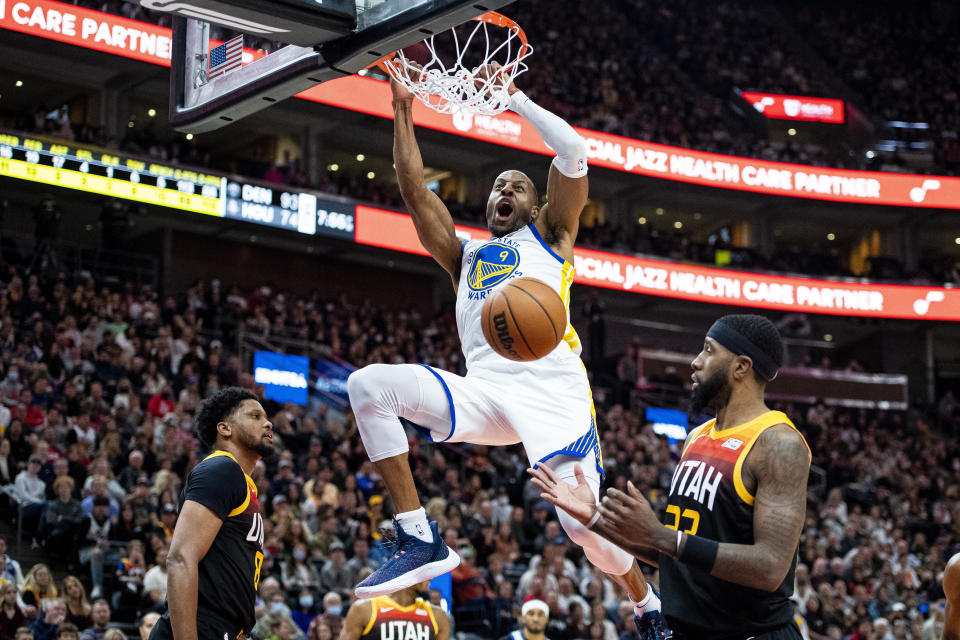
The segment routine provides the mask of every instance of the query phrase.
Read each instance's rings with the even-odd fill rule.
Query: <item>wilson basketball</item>
[[[567,319],[566,310],[560,297],[551,287],[538,279],[522,277],[510,281],[484,302],[481,319],[484,336],[493,349],[503,357],[517,361],[532,361],[548,355],[558,344],[566,331]]]

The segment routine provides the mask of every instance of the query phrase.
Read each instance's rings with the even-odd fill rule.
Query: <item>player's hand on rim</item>
[[[541,497],[557,507],[562,509],[584,525],[588,524],[593,517],[597,508],[592,489],[587,483],[580,464],[576,464],[574,468],[577,485],[571,485],[559,477],[553,469],[546,465],[537,462],[534,467],[527,470],[531,477],[532,481],[541,491]]]
[[[510,96],[518,90],[513,81],[508,69],[503,68],[501,64],[495,61],[473,69],[475,87],[480,90],[484,90],[488,93],[494,89],[501,89],[505,86],[507,92]]]
[[[423,66],[408,59],[403,60],[398,56],[390,60],[390,65],[396,72],[409,82],[420,82],[424,73]],[[390,84],[394,101],[405,101],[412,102],[414,94],[405,87],[391,72]]]

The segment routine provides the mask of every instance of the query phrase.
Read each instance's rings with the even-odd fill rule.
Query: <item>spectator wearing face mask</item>
[[[305,588],[310,589],[320,588],[320,576],[316,568],[308,558],[306,545],[299,541],[294,547],[291,556],[281,567],[281,580],[286,591],[290,592]]]
[[[311,623],[318,613],[313,593],[310,589],[301,589],[298,599],[298,608],[291,612],[291,617],[298,627],[307,635]]]
[[[334,637],[339,637],[343,621],[343,609],[341,596],[337,593],[332,591],[325,594],[323,598],[323,613],[320,617],[322,622],[326,623],[330,627],[333,632]]]

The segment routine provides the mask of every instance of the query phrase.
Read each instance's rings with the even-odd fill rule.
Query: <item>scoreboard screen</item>
[[[224,193],[225,203],[225,217],[291,230],[310,235],[323,235],[350,240],[354,239],[355,202],[343,201],[319,196],[314,193],[296,190],[282,185],[265,186],[237,180],[229,180]]]
[[[268,185],[126,156],[122,154],[10,133],[0,133],[0,176],[29,181],[196,213],[233,219],[311,235],[321,235],[353,241],[356,203],[352,200],[326,196],[284,185]]]
[[[129,158],[117,154],[80,148],[70,145],[8,134],[0,134],[0,176],[19,179],[214,216],[223,216],[221,195],[227,182],[225,178],[155,162]]]

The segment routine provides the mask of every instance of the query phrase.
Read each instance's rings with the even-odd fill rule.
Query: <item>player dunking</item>
[[[505,445],[522,442],[531,461],[549,465],[559,477],[574,483],[575,463],[587,457],[585,476],[595,498],[599,493],[602,465],[589,381],[580,359],[580,342],[569,322],[563,340],[549,355],[532,362],[513,362],[498,355],[485,341],[481,327],[481,309],[487,296],[520,274],[543,281],[557,292],[568,308],[573,272],[573,247],[588,192],[586,143],[565,121],[535,104],[512,84],[508,85],[511,109],[526,119],[556,153],[549,170],[545,204],[539,204],[536,186],[526,174],[510,169],[496,177],[488,199],[485,215],[493,240],[461,243],[455,233],[452,217],[442,201],[426,187],[422,160],[414,134],[411,94],[395,81],[391,83],[395,121],[394,158],[401,193],[425,248],[450,276],[457,295],[456,318],[468,372],[465,378],[423,365],[370,365],[352,374],[348,382],[349,394],[365,449],[381,475],[398,510],[396,526],[399,550],[377,571],[356,587],[356,595],[366,598],[389,593],[454,569],[461,559],[441,541],[435,523],[428,523],[408,463],[408,442],[398,416],[415,423],[434,441]],[[658,611],[660,602],[647,585],[634,556],[592,532],[560,509],[559,523],[592,563],[625,587],[641,613]],[[499,268],[486,270],[475,268],[480,261],[493,263]],[[497,64],[484,71],[495,74]]]
[[[379,640],[414,638],[421,640],[448,640],[450,636],[450,622],[446,613],[439,607],[428,602],[429,582],[423,582],[387,596],[381,596],[368,600],[358,600],[350,607],[342,628],[339,640],[358,640],[362,639]]]
[[[767,319],[757,315],[728,315],[717,320],[708,332],[701,352],[693,362],[691,409],[695,414],[708,405],[716,409],[717,417],[692,430],[687,439],[669,489],[665,524],[661,524],[642,494],[629,482],[629,495],[611,488],[597,508],[583,480],[575,489],[546,467],[530,470],[544,497],[592,526],[593,530],[659,567],[664,612],[675,639],[725,640],[751,637],[757,640],[798,640],[801,636],[794,619],[793,588],[799,538],[804,520],[810,452],[804,439],[784,413],[768,410],[764,400],[765,385],[775,377],[783,359],[783,346],[777,328]]]
[[[235,640],[249,633],[256,621],[254,607],[263,555],[264,528],[256,487],[250,476],[257,461],[272,454],[273,429],[262,406],[253,394],[239,387],[230,387],[216,392],[204,402],[196,418],[198,438],[214,450],[189,473],[180,498],[180,514],[168,554],[168,612],[157,621],[150,635],[150,640]]]

